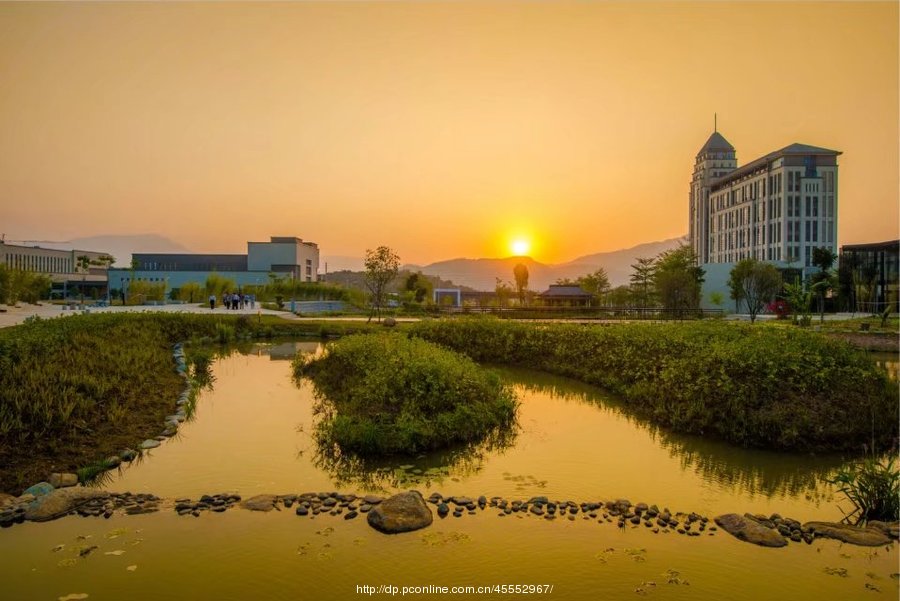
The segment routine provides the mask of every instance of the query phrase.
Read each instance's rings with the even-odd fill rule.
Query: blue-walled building
[[[192,282],[202,285],[210,275],[216,274],[235,281],[238,286],[268,284],[270,273],[302,282],[318,282],[319,250],[317,244],[294,237],[271,237],[269,242],[248,242],[248,254],[136,253],[132,257],[134,269],[113,268],[109,270],[109,288],[126,292],[132,277],[136,280],[166,283],[166,293]]]

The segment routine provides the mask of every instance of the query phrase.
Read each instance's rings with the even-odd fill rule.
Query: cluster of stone
[[[178,514],[199,517],[203,511],[222,512],[237,506],[254,511],[293,509],[297,516],[341,516],[347,521],[366,513],[369,526],[390,535],[426,527],[433,522],[433,514],[427,503],[434,505],[439,518],[473,515],[490,510],[502,517],[517,513],[521,517],[534,516],[548,520],[565,519],[573,521],[577,519],[617,524],[619,528],[643,526],[654,533],[675,532],[689,537],[712,536],[718,529],[707,517],[694,513],[677,513],[644,503],[633,504],[625,499],[576,503],[569,500],[551,500],[545,496],[536,496],[526,500],[509,500],[499,497],[444,496],[435,491],[426,501],[419,492],[412,490],[388,497],[332,492],[308,492],[300,494],[262,494],[245,499],[234,493],[203,495],[196,501],[186,498],[174,499],[174,509]],[[119,510],[130,515],[158,511],[165,502],[151,494],[113,493],[68,485],[72,480],[55,473],[53,479],[59,488],[45,482],[31,487],[20,497],[0,494],[0,526],[7,527],[26,521],[45,521],[68,515],[94,516],[108,518]],[[817,537],[831,538],[855,545],[878,546],[890,544],[900,536],[898,523],[871,521],[863,527],[827,522],[801,522],[775,514],[769,516],[748,514],[725,514],[714,518],[717,526],[740,540],[767,547],[784,547],[789,541],[810,543]]]
[[[10,495],[3,495],[0,499],[0,527],[4,528],[8,528],[17,523],[23,523],[25,520],[25,515],[29,499],[22,497],[14,497]]]
[[[193,501],[189,498],[177,498],[175,501],[175,510],[178,515],[191,515],[195,517],[199,517],[203,511],[223,512],[231,508],[237,503],[241,501],[241,496],[233,493],[221,493],[213,495],[202,495],[197,501]]]
[[[286,509],[293,509],[296,515],[303,517],[310,516],[341,516],[346,520],[354,519],[362,513],[367,513],[375,506],[383,501],[382,497],[374,495],[360,496],[335,492],[307,492],[299,494],[261,494],[242,500],[241,496],[233,493],[226,493],[215,495],[204,495],[196,503],[186,498],[176,499],[175,510],[181,515],[189,515],[199,516],[202,511],[223,512],[235,506],[248,510],[265,512]]]
[[[165,418],[162,432],[154,438],[144,440],[139,446],[142,451],[158,447],[163,441],[176,435],[180,426],[187,418],[187,405],[190,399],[191,389],[191,383],[182,343],[178,343],[173,346],[173,357],[176,371],[185,381],[184,387],[176,402],[176,411]]]
[[[383,501],[383,497],[372,495],[358,496],[352,493],[344,494],[336,492],[308,492],[297,495],[281,495],[279,499],[287,509],[296,506],[294,510],[297,515],[302,517],[322,515],[341,516],[346,520],[354,519],[360,514],[368,513],[375,506]]]
[[[367,513],[383,501],[382,497],[374,495],[367,495],[359,497],[352,493],[344,494],[333,492],[309,492],[298,495],[292,499],[292,495],[283,495],[281,499],[287,509],[296,504],[295,513],[300,517],[321,515],[342,516],[346,520],[354,519],[361,513]]]
[[[822,522],[809,522],[802,524],[797,520],[783,517],[776,513],[770,515],[746,513],[742,516],[737,514],[726,514],[716,517],[715,521],[722,529],[743,541],[767,547],[784,547],[790,542],[811,544],[816,537],[837,539],[847,543],[866,546],[881,546],[889,543],[898,536],[897,522],[889,523],[870,521],[864,528],[840,523]]]
[[[428,501],[436,506],[439,518],[447,518],[452,511],[453,517],[461,517],[465,514],[472,515],[489,508],[498,510],[497,515],[502,517],[517,513],[537,516],[549,521],[560,519],[574,521],[579,518],[617,524],[621,528],[643,525],[655,533],[670,531],[689,536],[699,536],[705,532],[711,536],[718,528],[710,525],[707,517],[694,513],[673,513],[668,508],[660,509],[656,506],[640,502],[635,504],[625,499],[577,502],[570,500],[552,500],[545,496],[536,496],[526,500],[508,500],[501,497],[487,498],[483,495],[475,499],[463,496],[444,497],[436,491],[429,496]]]
[[[83,517],[97,517],[101,516],[108,519],[117,510],[122,510],[129,515],[136,515],[157,512],[160,508],[161,499],[153,494],[124,492],[126,493],[104,493],[97,497],[88,499],[82,504],[68,513],[72,515],[77,514]]]
[[[83,517],[97,517],[110,518],[117,509],[131,515],[154,512],[159,510],[161,499],[155,495],[142,493],[113,493],[80,487],[70,487],[54,488],[48,483],[41,483],[30,488],[22,495],[16,498],[6,494],[0,500],[0,526],[8,527],[26,520],[39,522],[47,521],[69,515],[79,515]]]

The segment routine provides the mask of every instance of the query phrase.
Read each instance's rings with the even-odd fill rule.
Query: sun
[[[514,239],[511,244],[510,247],[515,257],[516,256],[525,256],[528,254],[530,247],[530,241],[523,239]]]

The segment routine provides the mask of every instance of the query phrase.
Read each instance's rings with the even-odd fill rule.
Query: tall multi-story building
[[[732,264],[748,257],[810,271],[813,247],[827,247],[837,252],[838,165],[837,157],[842,152],[803,144],[795,143],[738,167],[734,147],[716,130],[697,154],[690,191],[689,220],[689,240],[701,264]]]

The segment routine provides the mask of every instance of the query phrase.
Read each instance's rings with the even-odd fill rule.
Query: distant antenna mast
[[[717,113],[714,113],[714,133],[718,132],[717,131]]]

